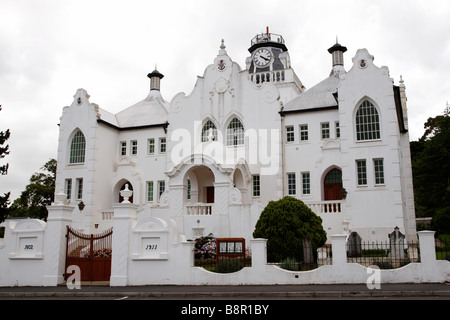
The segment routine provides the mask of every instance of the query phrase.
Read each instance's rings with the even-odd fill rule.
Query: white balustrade
[[[212,206],[211,204],[197,203],[198,204],[190,205],[186,205],[187,211],[187,215],[211,215],[212,213]]]
[[[323,201],[309,202],[305,202],[305,203],[313,212],[317,214],[330,213],[339,213],[343,212],[344,206],[344,200],[333,200],[329,201]]]

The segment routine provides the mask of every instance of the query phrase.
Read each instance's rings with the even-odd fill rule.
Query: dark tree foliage
[[[19,198],[15,200],[9,209],[9,216],[14,217],[12,216],[28,217],[46,220],[48,213],[46,206],[50,205],[54,200],[56,169],[56,165],[57,163],[55,159],[51,159],[41,168],[41,172],[34,173],[30,179],[30,183],[26,187]]]
[[[9,154],[9,145],[3,146],[5,143],[10,137],[10,133],[9,129],[4,132],[5,131],[0,131],[0,159],[2,159],[7,155]],[[10,198],[10,192],[8,192],[3,195],[4,196],[0,196],[0,223],[4,221],[7,215],[7,209],[10,203],[9,196]],[[6,175],[9,167],[9,166],[8,162],[7,164],[0,166],[0,175]],[[2,109],[0,104],[0,106],[0,112]]]
[[[444,115],[437,116],[433,118],[429,118],[425,124],[425,133],[419,140],[410,143],[412,163],[416,214],[417,217],[433,217],[438,210],[450,207],[450,116],[447,111]]]
[[[261,214],[253,233],[253,238],[263,238],[268,239],[267,246],[267,256],[268,262],[279,262],[287,258],[294,258],[299,261],[302,261],[303,250],[302,243],[302,239],[307,238],[311,239],[314,252],[326,242],[326,233],[322,226],[322,219],[314,213],[301,200],[287,196],[277,201],[270,201]]]

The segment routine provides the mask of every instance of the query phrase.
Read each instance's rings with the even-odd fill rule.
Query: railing
[[[255,44],[260,43],[271,42],[284,44],[285,42],[282,36],[278,34],[270,33],[263,33],[255,36],[251,41],[251,46],[253,46]]]
[[[446,234],[442,234],[437,236],[436,235],[435,241],[436,259],[439,260],[446,260],[450,261],[450,235]]]
[[[187,215],[211,215],[212,213],[212,205],[210,204],[198,203],[194,205],[186,205],[187,211]]]
[[[330,201],[306,202],[305,203],[313,212],[317,214],[328,213],[339,213],[343,212],[344,206],[344,200],[332,200]]]
[[[420,262],[419,250],[419,246],[418,242],[395,241],[389,242],[356,242],[347,242],[347,262],[358,263],[366,267],[374,265],[378,266],[381,269],[391,269],[398,268],[412,262]]]
[[[266,72],[261,72],[254,74],[252,74],[250,78],[253,83],[257,84],[261,84],[265,82],[271,82],[276,83],[285,81],[285,71],[268,71]]]

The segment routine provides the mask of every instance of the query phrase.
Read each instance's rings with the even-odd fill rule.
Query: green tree
[[[311,239],[314,252],[326,242],[326,233],[322,226],[322,219],[313,212],[301,200],[287,196],[277,201],[270,201],[261,214],[259,219],[256,224],[253,234],[253,238],[263,238],[268,239],[267,246],[267,258],[269,262],[279,262],[287,258],[294,258],[299,261],[303,261],[303,250],[302,239],[307,238]]]
[[[15,200],[9,209],[9,216],[29,216],[27,217],[46,220],[48,214],[46,206],[51,204],[54,200],[55,183],[56,173],[56,165],[57,163],[55,159],[51,159],[41,168],[41,172],[34,173],[30,179],[30,182],[22,193],[20,197]]]
[[[415,204],[416,208],[416,216],[421,217],[431,217],[439,210],[443,208],[450,207],[450,116],[447,110],[444,115],[440,115],[433,118],[429,118],[424,126],[425,131],[422,137],[418,141],[410,142],[413,174]]]
[[[7,155],[9,154],[9,145],[3,146],[5,143],[10,137],[10,133],[9,128],[8,130],[0,132],[0,159],[2,159]],[[10,192],[8,192],[3,195],[4,196],[0,196],[0,222],[3,222],[7,216],[8,206],[10,203],[9,196],[10,198]],[[6,175],[9,167],[8,163],[0,167],[0,175]],[[0,106],[0,112],[2,109],[0,104]]]

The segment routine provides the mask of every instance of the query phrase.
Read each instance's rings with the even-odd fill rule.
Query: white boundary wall
[[[221,274],[207,271],[201,267],[194,267],[194,243],[178,233],[176,222],[148,216],[136,218],[137,205],[123,203],[115,206],[114,221],[112,266],[110,282],[110,286],[145,285],[204,285],[311,284],[368,283],[378,271],[376,281],[383,283],[413,283],[442,282],[450,281],[450,261],[436,260],[434,237],[434,231],[419,231],[418,235],[420,244],[421,262],[409,264],[398,269],[382,270],[367,268],[355,263],[346,263],[346,235],[335,235],[331,237],[333,257],[333,264],[322,266],[312,271],[287,271],[276,266],[267,264],[266,239],[252,239],[250,243],[252,254],[252,267],[247,267],[235,273]],[[54,286],[63,283],[66,226],[71,224],[72,206],[54,205],[49,208],[48,223],[33,219],[6,221],[5,237],[0,244],[0,286]]]

